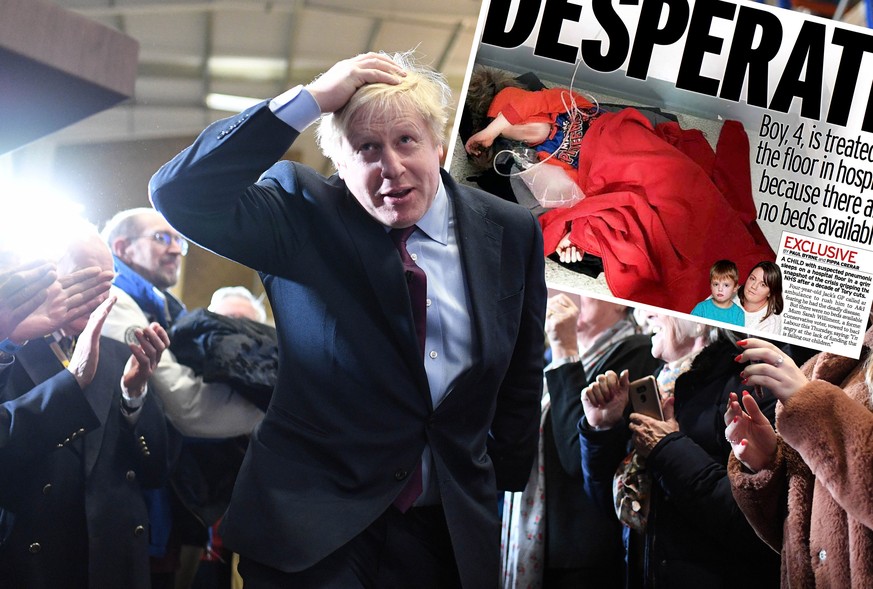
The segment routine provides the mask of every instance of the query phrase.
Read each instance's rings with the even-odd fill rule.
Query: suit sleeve
[[[488,444],[488,452],[494,464],[498,489],[508,491],[519,491],[525,488],[537,449],[541,398],[544,343],[544,323],[546,296],[542,239],[537,222],[530,216],[530,225],[533,236],[526,265],[524,291],[519,331],[508,370],[498,392],[496,413],[492,423]]]
[[[614,475],[619,464],[629,452],[628,445],[630,433],[625,419],[614,427],[606,430],[595,430],[588,425],[587,420],[583,417],[578,424],[582,473],[584,483],[583,488],[586,497],[597,505],[606,514],[615,514],[612,486]]]
[[[302,215],[295,214],[295,207],[302,206],[301,199],[289,199],[288,195],[302,192],[293,174],[288,174],[283,185],[265,171],[279,161],[299,133],[278,119],[264,102],[233,117],[216,122],[205,129],[195,142],[159,169],[150,181],[149,190],[152,203],[178,231],[204,248],[258,270],[274,273],[303,240],[307,229],[303,224],[291,222]]]
[[[89,432],[101,425],[72,374],[65,370],[20,397],[4,402],[0,406],[0,473],[6,473],[36,460],[53,450],[73,433],[83,429]]]
[[[160,397],[166,417],[181,434],[192,437],[221,438],[249,434],[263,416],[263,412],[225,383],[206,383],[189,367],[178,363],[170,350],[166,350],[149,382],[150,390]],[[118,300],[104,325],[102,335],[124,343],[126,330],[132,326],[141,327],[148,324],[147,319],[135,302],[123,291],[112,289]]]

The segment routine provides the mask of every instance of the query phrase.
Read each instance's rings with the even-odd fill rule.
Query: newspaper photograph
[[[542,226],[549,286],[693,316],[712,325],[858,358],[873,296],[873,107],[869,104],[873,78],[873,36],[868,29],[757,3],[734,0],[591,0],[584,2],[485,0],[447,166],[454,178],[529,207]]]

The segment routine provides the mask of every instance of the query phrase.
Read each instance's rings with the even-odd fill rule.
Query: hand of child
[[[465,145],[465,148],[468,153],[474,156],[480,156],[482,152],[490,148],[493,143],[494,139],[485,129],[476,133],[469,138]]]

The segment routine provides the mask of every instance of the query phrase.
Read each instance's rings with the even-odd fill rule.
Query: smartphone
[[[664,420],[663,416],[659,392],[656,380],[653,376],[646,376],[630,383],[629,388],[629,393],[632,406],[634,412],[643,414],[659,420]]]

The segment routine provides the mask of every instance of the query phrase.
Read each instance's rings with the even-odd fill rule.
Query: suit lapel
[[[495,316],[503,234],[503,227],[488,219],[486,202],[475,198],[466,198],[460,194],[461,190],[447,174],[443,173],[442,177],[453,205],[460,254],[472,309],[474,357],[487,358],[490,350],[489,344],[494,341],[494,321],[488,320]],[[424,388],[428,391],[427,378],[418,350],[413,318],[400,259],[384,228],[363,211],[352,195],[348,195],[340,206],[341,214],[371,288],[413,373],[418,374]]]
[[[496,340],[493,331],[500,272],[503,227],[489,219],[487,215],[487,205],[480,199],[468,198],[460,193],[461,189],[444,173],[443,179],[454,208],[460,252],[470,302],[474,328],[472,353],[474,358],[478,357],[487,364],[487,359],[490,355],[490,344]]]
[[[409,298],[401,260],[384,227],[369,216],[360,206],[349,192],[340,205],[340,214],[349,233],[352,244],[358,255],[360,266],[366,275],[369,285],[405,360],[425,391],[429,391],[426,374],[418,348],[411,305]]]
[[[96,462],[101,450],[104,436],[108,428],[108,421],[115,396],[120,394],[120,386],[121,374],[119,360],[114,350],[109,345],[103,345],[104,341],[108,341],[101,337],[98,369],[92,382],[86,389],[86,396],[95,414],[100,420],[102,425],[100,429],[91,432],[84,437],[84,445],[85,477],[89,476]]]
[[[16,355],[16,361],[21,363],[22,368],[35,385],[40,384],[52,378],[62,370],[63,366],[54,354],[48,344],[44,339],[39,339],[31,342]]]

